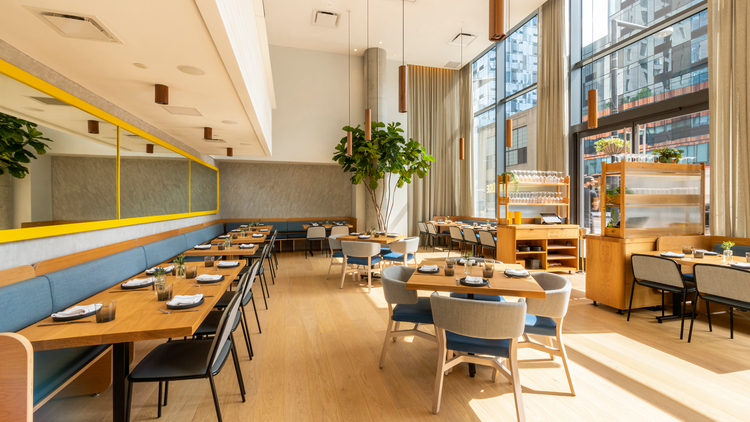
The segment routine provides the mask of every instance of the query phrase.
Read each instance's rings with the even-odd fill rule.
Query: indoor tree
[[[416,141],[405,138],[399,122],[390,123],[372,122],[372,141],[366,141],[364,131],[359,125],[355,128],[347,125],[342,130],[352,132],[352,156],[347,156],[346,135],[335,148],[333,160],[339,163],[345,172],[352,173],[351,182],[355,185],[363,183],[367,190],[377,215],[379,229],[386,232],[393,208],[396,190],[411,182],[413,176],[424,178],[435,159]],[[376,192],[382,180],[385,184],[380,192]],[[395,184],[391,183],[394,176],[399,178]]]
[[[36,159],[36,156],[26,146],[33,148],[37,154],[41,155],[46,153],[46,148],[50,147],[41,141],[53,142],[50,139],[42,137],[42,132],[36,129],[38,125],[0,112],[0,175],[3,175],[6,171],[16,178],[21,179],[25,177],[29,172],[28,168],[22,164],[30,163],[30,159]]]

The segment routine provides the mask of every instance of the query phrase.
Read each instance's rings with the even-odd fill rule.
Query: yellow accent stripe
[[[116,217],[118,220],[121,218],[120,185],[120,161],[121,153],[120,149],[121,137],[121,128],[117,126],[117,143],[116,166]]]
[[[192,161],[189,161],[188,174],[188,203],[189,207],[188,211],[191,212],[192,210],[192,174],[191,176],[192,168]]]

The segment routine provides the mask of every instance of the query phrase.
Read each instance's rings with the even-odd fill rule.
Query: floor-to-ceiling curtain
[[[540,8],[537,87],[537,169],[544,170],[567,172],[567,142],[568,132],[567,97],[568,87],[566,66],[567,56],[567,46],[565,10],[565,0],[549,0]]]
[[[473,122],[472,97],[472,63],[469,63],[460,70],[459,87],[461,91],[460,106],[460,121],[461,125],[460,132],[465,139],[465,159],[460,162],[460,199],[458,214],[465,216],[474,216],[474,193],[476,189],[477,180],[473,178],[473,166],[475,162],[473,143]]]
[[[748,166],[750,159],[750,150],[748,138],[750,134],[750,80],[748,50],[750,46],[750,6],[748,0],[708,0],[709,82],[710,135],[710,199],[711,203],[710,218],[711,234],[741,237],[750,237],[750,170]]]
[[[444,69],[409,65],[408,98],[408,130],[409,136],[424,146],[428,154],[432,155],[435,159],[431,169],[423,179],[414,178],[409,187],[409,232],[413,234],[418,230],[417,221],[426,221],[437,215],[457,215],[462,211],[461,204],[470,193],[462,194],[462,185],[461,180],[469,159],[467,154],[463,163],[459,159],[460,118],[459,107],[459,71]],[[466,136],[466,151],[469,151],[470,137]],[[470,128],[464,128],[466,135],[470,134]]]

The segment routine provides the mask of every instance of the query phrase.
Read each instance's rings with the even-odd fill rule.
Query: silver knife
[[[83,321],[78,320],[76,321],[59,322],[51,323],[38,324],[39,327],[44,326],[64,325],[68,324],[85,323],[92,323],[95,321],[87,320]]]

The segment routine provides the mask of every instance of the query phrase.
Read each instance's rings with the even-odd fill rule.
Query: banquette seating
[[[277,232],[276,240],[281,244],[280,251],[283,251],[283,246],[284,242],[290,242],[292,250],[296,250],[295,241],[305,241],[306,237],[306,229],[303,227],[312,223],[324,224],[333,221],[346,221],[350,224],[355,226],[353,230],[356,230],[356,219],[351,217],[329,217],[325,218],[295,218],[285,219],[281,218],[277,219],[238,219],[225,222],[227,232],[238,228],[242,225],[246,225],[259,222],[268,226],[272,226]],[[326,229],[327,237],[330,233],[330,229]]]
[[[51,314],[65,309],[99,292],[169,259],[196,245],[211,240],[225,231],[222,223],[216,223],[209,226],[139,246],[136,241],[131,241],[135,247],[85,262],[77,263],[75,259],[71,259],[71,266],[47,272],[43,261],[37,265],[35,276],[0,287],[0,307],[3,311],[3,316],[0,320],[0,344],[8,347],[0,347],[0,361],[8,362],[9,357],[4,354],[19,349],[8,346],[19,340],[3,334],[18,331],[47,317]],[[108,344],[99,346],[81,347],[33,352],[33,391],[31,401],[34,411],[68,385],[70,381],[81,375],[95,362],[107,356],[111,348]],[[112,378],[101,376],[97,377],[105,382],[92,387],[93,391],[80,392],[91,394],[107,390]],[[4,391],[0,385],[0,396],[4,397]],[[3,414],[10,421],[13,415]]]

